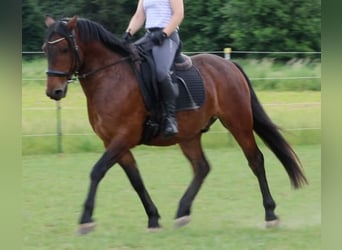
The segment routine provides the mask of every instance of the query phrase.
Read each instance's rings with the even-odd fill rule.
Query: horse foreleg
[[[194,139],[190,141],[181,143],[180,146],[184,154],[190,162],[193,168],[194,176],[192,181],[190,185],[182,197],[179,203],[179,207],[177,213],[176,212],[175,227],[184,226],[190,222],[190,216],[192,203],[200,189],[203,182],[205,178],[208,174],[210,170],[209,162],[206,159],[201,146],[200,139],[200,135]]]
[[[95,204],[95,199],[97,188],[99,183],[105,175],[108,170],[113,166],[116,161],[118,156],[107,150],[98,161],[94,166],[91,172],[90,177],[90,185],[87,197],[85,201],[84,206],[83,212],[80,219],[80,225],[78,233],[81,234],[85,234],[93,230],[95,226],[95,223],[92,217]]]
[[[160,227],[159,220],[160,216],[157,209],[149,195],[146,189],[132,153],[129,151],[120,158],[118,162],[121,166],[125,172],[131,184],[137,193],[145,209],[145,211],[148,217],[148,229],[150,232],[157,231],[161,230],[161,225]]]

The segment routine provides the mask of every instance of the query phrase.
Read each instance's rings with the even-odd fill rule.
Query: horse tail
[[[253,114],[253,128],[256,133],[277,157],[284,167],[289,177],[294,188],[298,188],[308,183],[308,182],[302,170],[302,165],[299,158],[292,148],[279,131],[279,128],[274,124],[266,113],[259,101],[249,79],[244,71],[241,66],[236,63],[234,63],[238,68],[244,76],[248,84],[250,90],[252,110]]]

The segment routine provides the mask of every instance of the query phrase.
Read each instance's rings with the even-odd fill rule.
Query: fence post
[[[232,49],[230,48],[224,48],[224,52],[225,58],[226,60],[230,60],[231,56],[230,55],[232,51]]]
[[[62,133],[61,116],[61,106],[60,101],[56,101],[56,119],[57,139],[57,147],[58,153],[62,153],[63,152],[62,141]]]

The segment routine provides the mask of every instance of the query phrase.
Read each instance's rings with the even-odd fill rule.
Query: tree
[[[44,30],[43,23],[41,22],[39,9],[36,6],[34,1],[30,0],[25,0],[27,1],[23,1],[22,8],[22,51],[40,51],[43,43],[43,38]]]
[[[231,47],[236,50],[281,51],[320,51],[321,47],[320,39],[321,7],[320,0],[294,0],[290,1],[278,0],[184,0],[185,17],[180,27],[180,34],[183,44],[183,51],[222,51],[226,47]],[[45,27],[44,16],[49,13],[56,18],[69,17],[76,15],[90,19],[101,24],[110,31],[119,36],[123,33],[131,17],[134,13],[138,1],[124,0],[71,0],[24,0],[22,8],[22,40],[23,50],[39,51],[43,40]],[[143,29],[134,37],[136,38],[143,34]]]
[[[237,0],[230,0],[223,9],[222,14],[227,20],[226,24],[220,28],[223,33],[230,31],[230,35],[233,41],[233,47],[238,50],[273,51],[321,51],[320,38],[321,6],[319,0],[294,0],[290,1],[280,0],[247,0],[243,1]]]
[[[75,0],[71,2],[66,0],[55,1],[47,0],[36,0],[38,5],[40,6],[40,11],[42,15],[49,14],[53,16],[58,19],[64,17],[71,17],[75,15],[85,18],[90,19],[99,23],[107,29],[111,31],[115,34],[121,35],[128,24],[130,18],[133,14],[135,10],[137,2],[128,0],[118,0],[114,1],[110,0]]]
[[[39,8],[43,22],[44,22],[44,16],[48,14],[56,18],[71,17],[80,13],[79,10],[81,8],[82,4],[81,0],[75,0],[71,1],[67,0],[61,0],[57,1],[53,0],[34,0]]]
[[[105,0],[94,0],[90,2],[87,0],[82,0],[82,6],[79,10],[82,15],[87,18],[95,21],[103,25],[107,29],[114,33],[114,34],[119,35],[123,34],[128,24],[130,17],[134,14],[137,2],[136,1],[122,0],[111,1]]]
[[[184,44],[184,50],[193,51],[206,51],[221,50],[230,43],[229,33],[220,33],[220,27],[225,21],[225,17],[221,16],[220,10],[228,0],[213,0],[209,1],[203,0],[184,0],[185,17],[180,27],[180,34]]]

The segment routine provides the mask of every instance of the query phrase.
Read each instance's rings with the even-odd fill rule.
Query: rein
[[[126,56],[128,57],[124,57],[120,59],[119,60],[104,66],[98,68],[90,71],[91,72],[80,74],[73,73],[79,78],[77,79],[84,79],[92,75],[97,73],[98,72],[107,68],[115,65],[127,60],[131,58],[131,56]]]
[[[120,59],[119,60],[109,64],[90,71],[91,72],[80,74],[78,70],[80,66],[80,59],[78,47],[75,37],[75,30],[72,30],[72,33],[67,37],[62,37],[53,41],[47,41],[47,43],[53,45],[58,43],[64,40],[67,40],[69,44],[72,47],[73,51],[73,59],[74,69],[69,72],[73,72],[72,73],[59,71],[57,70],[49,69],[45,72],[48,76],[63,77],[67,77],[68,79],[68,83],[72,82],[76,80],[76,76],[79,79],[84,79],[99,72],[100,71],[120,63],[130,59],[132,57],[130,56],[124,57]],[[75,77],[72,77],[73,74]]]

